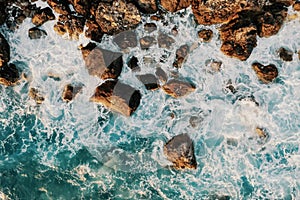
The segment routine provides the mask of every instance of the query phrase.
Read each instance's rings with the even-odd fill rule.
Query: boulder
[[[181,68],[187,57],[189,52],[189,46],[187,45],[183,45],[179,47],[180,48],[176,50],[176,56],[175,60],[173,64],[173,66],[177,68]]]
[[[10,47],[7,41],[4,36],[0,33],[0,67],[1,67],[7,63],[8,61],[9,63],[10,57]]]
[[[67,102],[68,102],[72,101],[75,96],[81,91],[82,87],[81,85],[76,85],[74,86],[70,84],[69,84],[65,86],[62,96],[62,99]]]
[[[19,72],[17,68],[14,64],[11,64],[7,65],[6,63],[1,67],[0,68],[0,84],[7,86],[10,86],[16,83],[20,80],[20,76]]]
[[[133,0],[133,1],[137,6],[141,12],[148,14],[157,12],[158,10],[157,3],[156,5],[156,0]]]
[[[259,63],[254,63],[253,62],[252,67],[260,81],[267,84],[268,83],[272,82],[278,75],[278,71],[276,66],[272,64],[267,65],[265,66]]]
[[[30,39],[39,39],[43,37],[47,36],[47,32],[37,27],[32,27],[34,28],[30,28],[28,31],[28,35]]]
[[[279,57],[284,61],[292,61],[293,59],[293,51],[290,50],[282,47],[278,50]]]
[[[194,91],[196,88],[196,86],[195,85],[188,82],[178,80],[174,79],[171,79],[162,87],[165,93],[176,98],[182,97],[187,95]]]
[[[193,142],[189,136],[188,134],[182,134],[175,136],[164,145],[164,153],[168,160],[172,162],[174,167],[177,169],[196,169],[197,167],[197,163],[194,152],[194,146]]]
[[[212,38],[213,34],[213,31],[209,29],[200,29],[202,30],[198,31],[198,36],[200,40],[200,41],[205,42],[210,42]]]
[[[130,3],[128,3],[124,0],[119,0],[108,3],[102,2],[98,5],[95,15],[96,21],[100,26],[103,32],[111,35],[120,33],[120,32],[132,29],[136,27],[141,21],[141,16],[138,9],[137,8],[134,4]]]
[[[108,80],[96,88],[94,95],[91,97],[91,101],[96,102],[101,104],[107,108],[122,114],[126,116],[129,116],[133,114],[138,107],[140,103],[141,95],[139,91],[132,87],[128,85],[124,84],[117,80]]]
[[[32,23],[37,26],[40,26],[46,22],[50,20],[54,20],[55,19],[55,15],[53,13],[51,8],[50,7],[46,7],[46,8],[41,9],[37,11],[36,12],[32,18]]]
[[[85,31],[85,35],[86,37],[91,39],[92,40],[100,43],[102,40],[102,38],[104,34],[101,29],[100,27],[95,20],[91,19],[88,19],[85,24],[85,25],[87,28]]]
[[[132,48],[136,47],[138,42],[137,40],[137,36],[135,32],[136,31],[124,31],[114,36],[113,41],[114,42],[122,49]]]
[[[155,90],[160,88],[159,81],[157,77],[155,75],[151,74],[144,74],[142,75],[136,75],[136,76],[145,86],[147,90]]]
[[[176,12],[180,10],[184,9],[190,6],[192,2],[192,0],[160,0],[160,3],[162,7],[166,10],[170,12]]]
[[[47,0],[48,5],[53,9],[56,13],[64,15],[67,15],[71,13],[71,9],[70,11],[68,0]]]

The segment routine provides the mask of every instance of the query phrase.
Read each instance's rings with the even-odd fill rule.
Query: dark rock
[[[293,9],[296,11],[300,11],[300,2],[298,1],[296,1],[293,5]]]
[[[65,86],[62,96],[62,99],[67,102],[68,102],[72,101],[75,96],[81,91],[82,87],[83,86],[79,85],[74,86],[70,84],[69,84]]]
[[[6,10],[7,4],[7,2],[0,2],[0,25],[4,24],[7,19],[8,15]]]
[[[147,14],[154,13],[158,11],[158,6],[157,8],[156,0],[133,0],[133,1],[138,7],[140,11]]]
[[[96,15],[95,15],[97,23],[99,24],[103,32],[109,34],[115,34],[128,30],[135,28],[141,21],[141,16],[137,8],[134,4],[130,3],[126,3],[125,0],[121,0],[117,1],[114,1],[110,3],[102,3],[104,2],[99,3],[98,7],[96,11]]]
[[[160,48],[165,48],[169,49],[171,46],[175,41],[174,39],[166,34],[162,33],[159,33],[158,38],[158,44]]]
[[[166,73],[161,67],[157,67],[156,70],[155,74],[159,79],[160,81],[164,83],[167,82],[168,78],[167,74]]]
[[[85,60],[92,50],[98,46],[94,43],[93,42],[89,42],[86,46],[82,47],[84,46],[80,46],[80,47],[82,54],[84,60]]]
[[[148,32],[149,33],[150,33],[157,30],[157,25],[154,23],[147,23],[145,24],[144,25],[144,30]]]
[[[25,17],[27,17],[32,18],[34,15],[40,8],[38,7],[34,4],[28,4],[27,6],[23,8],[23,13]]]
[[[140,71],[140,68],[138,64],[138,59],[134,56],[132,56],[129,60],[127,64],[130,69],[135,72],[138,71]]]
[[[37,26],[40,26],[46,22],[50,20],[54,20],[55,19],[55,15],[53,13],[51,8],[49,7],[47,7],[37,11],[34,15],[32,19],[32,23]]]
[[[178,11],[182,9],[184,9],[190,6],[192,2],[192,0],[160,0],[160,3],[162,7],[166,10],[170,12],[174,12]]]
[[[285,48],[281,47],[278,51],[280,58],[284,61],[292,61],[293,59],[293,53],[292,51]]]
[[[43,103],[43,102],[45,99],[40,93],[38,90],[39,89],[34,88],[30,88],[29,93],[29,97],[30,97],[34,100],[35,100],[37,104],[39,104]]]
[[[259,79],[260,80],[264,83],[267,83],[265,84],[272,82],[278,75],[278,71],[275,65],[271,64],[265,66],[259,63],[254,63],[253,62],[252,67],[256,74]]]
[[[20,76],[19,71],[15,65],[13,64],[11,64],[7,65],[6,63],[1,67],[0,68],[0,84],[2,84],[6,86],[10,86],[16,83],[20,80]]]
[[[10,57],[10,47],[7,41],[4,36],[0,33],[0,67],[1,67],[7,63],[8,61],[9,63]]]
[[[76,12],[81,15],[87,17],[88,17],[92,14],[90,13],[91,1],[89,0],[68,0],[73,6]]]
[[[196,169],[197,167],[197,163],[194,152],[194,146],[193,142],[189,136],[188,134],[181,134],[176,136],[175,136],[164,145],[164,153],[168,160],[171,161],[176,169]]]
[[[174,79],[171,79],[162,87],[165,93],[176,98],[182,97],[187,95],[194,91],[196,88],[196,86],[195,85],[188,82],[178,80]]]
[[[210,42],[212,38],[213,34],[213,31],[209,29],[203,29],[199,31],[198,32],[198,37],[199,37],[201,41],[206,42]]]
[[[85,36],[88,38],[92,39],[92,40],[100,43],[102,40],[103,35],[104,35],[100,27],[97,23],[97,22],[91,19],[87,20],[85,24],[87,28],[87,30],[85,32]]]
[[[36,27],[32,27],[34,28],[30,28],[28,31],[28,35],[30,39],[39,39],[43,37],[47,36],[47,35],[46,31],[40,29]]]
[[[68,2],[67,0],[47,0],[48,5],[57,13],[63,15],[67,15],[71,13],[71,11],[69,7]]]
[[[173,66],[177,68],[181,68],[183,63],[184,63],[188,55],[189,51],[189,46],[187,45],[183,45],[179,47],[180,48],[176,50],[176,56],[175,60],[173,64]]]
[[[126,49],[130,47],[132,48],[137,46],[137,36],[135,32],[136,31],[124,31],[116,35],[115,36],[113,40],[121,49]]]
[[[122,53],[109,51],[98,47],[92,48],[95,45],[91,44],[86,47],[82,48],[83,57],[87,68],[90,75],[100,77],[98,78],[105,79],[110,79],[108,78],[116,79],[121,73],[123,65]]]
[[[124,84],[119,81],[115,80],[108,80],[96,88],[94,95],[91,97],[91,101],[95,102],[100,103],[107,108],[122,114],[126,116],[129,116],[133,114],[133,113],[138,107],[140,103],[141,95],[139,91],[132,87],[128,85]]]
[[[159,88],[160,87],[159,82],[159,81],[155,75],[151,74],[146,74],[142,75],[138,75],[136,76],[145,86],[147,90],[155,90]]]
[[[232,92],[230,93],[234,94],[238,91],[237,90],[233,84],[231,79],[230,78],[226,84],[225,90],[225,94],[226,93]]]
[[[148,49],[154,44],[155,40],[155,38],[151,36],[146,36],[140,39],[140,43],[141,49]]]
[[[58,19],[58,20],[57,24],[54,25],[54,29],[59,35],[63,35],[67,33],[71,39],[77,40],[79,39],[79,35],[84,32],[83,31],[85,22],[85,19],[82,17],[80,17],[72,15],[60,15]]]

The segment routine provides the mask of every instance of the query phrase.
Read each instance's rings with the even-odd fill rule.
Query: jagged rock
[[[279,56],[280,58],[285,61],[292,61],[293,59],[293,53],[292,51],[282,47],[278,50]]]
[[[198,37],[201,39],[199,40],[203,42],[207,42],[211,41],[213,35],[213,31],[209,29],[203,29],[199,31],[198,32]]]
[[[278,71],[275,65],[271,64],[265,66],[259,63],[254,63],[253,62],[252,67],[256,74],[259,79],[260,80],[264,83],[267,83],[265,84],[272,82],[278,75]]]
[[[195,85],[188,82],[178,80],[174,79],[171,79],[162,87],[165,93],[176,98],[182,97],[187,95],[194,91],[196,88],[196,86]]]
[[[90,14],[91,1],[89,0],[68,0],[73,6],[76,12],[81,15],[87,17],[89,17],[91,13]]]
[[[171,37],[166,34],[162,33],[159,33],[158,38],[158,44],[160,48],[165,48],[169,49],[174,42],[175,44],[175,40]]]
[[[196,169],[197,167],[197,163],[194,152],[194,146],[193,142],[189,136],[188,134],[181,134],[176,136],[175,136],[164,145],[164,153],[168,160],[171,161],[176,169]]]
[[[184,63],[188,55],[189,51],[189,46],[187,45],[183,45],[179,47],[180,48],[176,50],[176,56],[175,60],[173,64],[173,66],[177,68],[181,68],[183,63]]]
[[[117,80],[108,80],[96,88],[94,95],[91,97],[91,101],[95,102],[100,103],[107,108],[122,114],[126,116],[129,116],[133,114],[133,113],[138,107],[140,103],[141,95],[139,91],[132,87],[128,85],[124,84]]]
[[[138,63],[138,59],[134,56],[132,56],[129,60],[127,64],[130,69],[135,72],[138,71],[140,71],[140,68]]]
[[[98,78],[105,79],[110,79],[108,78],[116,79],[121,73],[123,65],[122,53],[116,52],[114,52],[97,47],[92,43],[81,49],[86,66],[90,75],[100,77]]]
[[[30,97],[34,100],[35,100],[37,104],[41,104],[45,99],[40,93],[38,90],[39,89],[34,88],[30,88],[29,93],[29,97]]]
[[[30,28],[28,31],[28,35],[30,39],[39,39],[43,37],[47,36],[47,32],[43,30],[36,27],[32,27],[34,28]]]
[[[190,6],[192,2],[192,0],[160,0],[160,3],[163,8],[170,12],[174,12],[178,11],[182,9],[184,9]]]
[[[67,15],[71,13],[71,11],[69,7],[68,2],[67,0],[47,0],[48,5],[53,9],[56,13],[64,15]]]
[[[55,15],[53,13],[51,8],[50,7],[46,7],[46,8],[41,9],[37,11],[34,15],[32,19],[32,23],[37,26],[40,26],[46,22],[50,20],[54,20],[55,19]]]
[[[300,11],[300,2],[298,1],[296,1],[293,5],[293,9],[296,11]]]
[[[154,44],[155,40],[155,38],[151,36],[146,36],[140,39],[140,43],[141,49],[148,49]]]
[[[11,64],[7,65],[6,63],[1,67],[0,68],[0,84],[2,84],[6,86],[10,86],[16,83],[20,80],[20,76],[19,71],[15,65],[13,64]]]
[[[80,17],[72,15],[60,15],[58,19],[58,20],[57,24],[54,25],[54,29],[59,35],[63,35],[67,33],[71,39],[77,40],[79,39],[79,35],[84,32],[83,31],[85,22],[85,19],[82,17]]]
[[[157,25],[154,23],[148,23],[144,24],[144,30],[149,33],[150,33],[157,30]]]
[[[159,88],[160,87],[159,82],[159,81],[155,75],[151,74],[146,74],[142,75],[136,75],[136,76],[145,86],[147,90],[155,90]]]
[[[68,102],[72,101],[75,96],[81,91],[82,87],[83,86],[79,85],[74,86],[70,84],[69,84],[65,86],[62,96],[62,99],[67,102]]]
[[[135,32],[136,31],[124,31],[116,35],[115,36],[113,40],[121,49],[126,49],[130,47],[132,48],[137,46],[137,36]]]
[[[88,38],[92,39],[92,40],[97,42],[101,42],[103,35],[104,35],[99,25],[94,20],[90,19],[88,20],[87,20],[85,24],[87,28],[85,32],[85,36]]]
[[[168,79],[168,77],[166,73],[161,67],[157,67],[156,70],[155,74],[159,79],[161,82],[165,83]]]
[[[10,47],[7,41],[4,36],[0,33],[0,67],[1,67],[8,62],[9,62],[10,58]]]
[[[141,21],[141,16],[137,8],[134,4],[130,3],[126,3],[125,0],[119,0],[109,3],[105,3],[103,2],[99,3],[98,7],[96,11],[96,15],[95,15],[97,23],[99,24],[103,32],[109,34],[115,34],[128,30],[135,28]]]
[[[147,14],[154,13],[157,11],[158,11],[158,6],[157,8],[156,0],[133,0],[137,5],[140,11]]]

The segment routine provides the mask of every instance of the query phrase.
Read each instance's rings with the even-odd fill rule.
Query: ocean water
[[[212,41],[208,43],[198,42],[197,31],[204,27],[195,25],[190,9],[179,14],[167,16],[167,23],[156,22],[159,29],[151,34],[156,36],[159,31],[168,33],[176,25],[179,31],[175,44],[169,49],[159,48],[157,44],[146,50],[142,50],[138,47],[130,49],[123,57],[125,63],[120,79],[141,91],[142,95],[141,104],[133,115],[129,118],[110,111],[100,105],[89,101],[95,89],[103,81],[89,75],[85,67],[78,45],[89,42],[82,36],[79,41],[71,41],[66,37],[59,37],[53,30],[54,21],[45,23],[42,27],[49,34],[45,38],[38,40],[30,40],[26,32],[33,26],[28,18],[14,33],[7,32],[4,26],[0,31],[8,38],[11,48],[11,62],[16,64],[28,77],[28,81],[24,80],[14,87],[0,87],[0,199],[147,199],[300,199],[300,63],[297,53],[294,54],[292,63],[281,61],[276,51],[283,46],[297,52],[300,48],[300,17],[286,22],[278,34],[269,38],[258,38],[258,43],[249,59],[243,62],[226,56],[219,50],[221,45],[218,34],[218,26],[210,26],[214,33]],[[162,90],[149,91],[135,78],[136,74],[153,73],[158,65],[168,73],[169,77],[178,76],[194,83],[198,89],[186,97],[175,99],[166,95]],[[182,133],[188,133],[194,142],[198,168],[194,170],[177,171],[169,167],[169,163],[163,153],[163,145],[169,138]],[[260,83],[251,67],[252,63],[257,61],[263,64],[274,63],[278,68],[280,76],[271,84],[266,85]],[[183,66],[177,72],[172,66],[177,48],[185,43],[194,47]],[[83,89],[70,104],[63,102],[61,98],[64,86],[70,83],[83,83]],[[39,106],[27,94],[31,87],[37,88],[45,97],[45,101]],[[134,74],[126,65],[126,61],[133,55],[139,59],[142,71]],[[110,36],[105,36],[100,46],[106,49],[120,51]],[[206,63],[211,59],[222,61],[221,72],[211,72]],[[254,131],[257,126],[265,128],[270,136],[265,140],[261,140]],[[226,85],[230,79],[238,92],[233,94],[226,91]],[[239,98],[253,96],[260,106],[255,106],[253,102],[236,100]],[[140,38],[146,35],[141,24],[136,31]],[[57,75],[59,79],[48,77],[49,73]],[[152,62],[142,62],[151,58]],[[144,17],[142,21],[147,22],[148,18]]]

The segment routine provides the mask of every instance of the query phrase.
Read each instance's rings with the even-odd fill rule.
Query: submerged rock
[[[132,48],[137,46],[138,41],[137,40],[137,36],[135,32],[136,31],[124,31],[116,35],[115,36],[113,40],[113,42],[114,42],[122,49]]]
[[[169,161],[171,161],[176,169],[195,169],[197,168],[197,164],[194,152],[194,146],[193,142],[189,136],[188,134],[181,134],[176,136],[175,136],[164,145],[164,153]]]
[[[151,74],[144,74],[142,75],[138,75],[136,76],[145,86],[147,90],[155,90],[159,88],[160,87],[158,78],[155,75]]]
[[[47,36],[47,32],[43,30],[36,27],[32,27],[34,28],[30,28],[28,31],[28,35],[30,39],[39,39],[43,37]]]
[[[141,95],[139,91],[132,87],[128,85],[124,84],[117,80],[108,80],[96,88],[94,95],[91,97],[91,101],[95,102],[100,103],[107,108],[122,114],[126,116],[129,116],[133,114],[133,113],[138,107],[140,103]]]
[[[279,56],[283,61],[292,61],[293,59],[293,53],[292,51],[282,47],[278,50]]]
[[[39,104],[43,103],[43,102],[45,99],[40,93],[38,90],[39,89],[34,88],[30,88],[29,93],[29,97],[30,97],[34,100],[35,100],[37,104]]]
[[[252,67],[256,74],[259,79],[260,80],[264,83],[269,83],[273,81],[278,75],[278,71],[276,66],[272,64],[267,65],[265,66],[259,63],[254,63],[253,62]]]
[[[54,30],[60,35],[65,35],[67,32],[71,39],[78,40],[81,33],[83,33],[85,23],[85,19],[83,17],[79,17],[74,15],[60,15],[58,19],[58,21],[54,26]]]
[[[79,85],[74,86],[70,84],[69,84],[65,86],[62,96],[62,99],[67,102],[68,102],[72,101],[75,96],[81,91],[82,87],[83,86]]]
[[[213,34],[213,31],[209,29],[203,29],[199,31],[198,32],[198,36],[200,40],[200,41],[205,42],[210,42],[212,38]]]
[[[188,82],[178,80],[174,79],[171,79],[162,87],[165,93],[176,98],[182,97],[187,95],[194,91],[196,88],[196,86]]]
[[[37,11],[34,15],[32,19],[32,23],[37,26],[40,26],[46,22],[50,20],[54,20],[55,19],[55,15],[53,13],[51,8],[50,7],[46,7],[46,8],[41,9]]]
[[[20,80],[20,75],[19,71],[15,65],[14,64],[10,64],[8,65],[5,63],[4,65],[0,67],[0,84],[7,86],[10,86],[16,83]]]
[[[9,63],[10,57],[10,47],[7,41],[4,36],[0,33],[0,67],[1,67],[7,63],[8,61]]]
[[[184,63],[188,55],[189,51],[189,46],[187,45],[183,45],[179,47],[180,48],[176,50],[176,56],[175,60],[173,64],[173,66],[177,68],[181,68],[183,63]]]
[[[182,9],[184,9],[190,6],[192,2],[192,0],[160,0],[160,3],[163,8],[170,12],[176,12]]]

